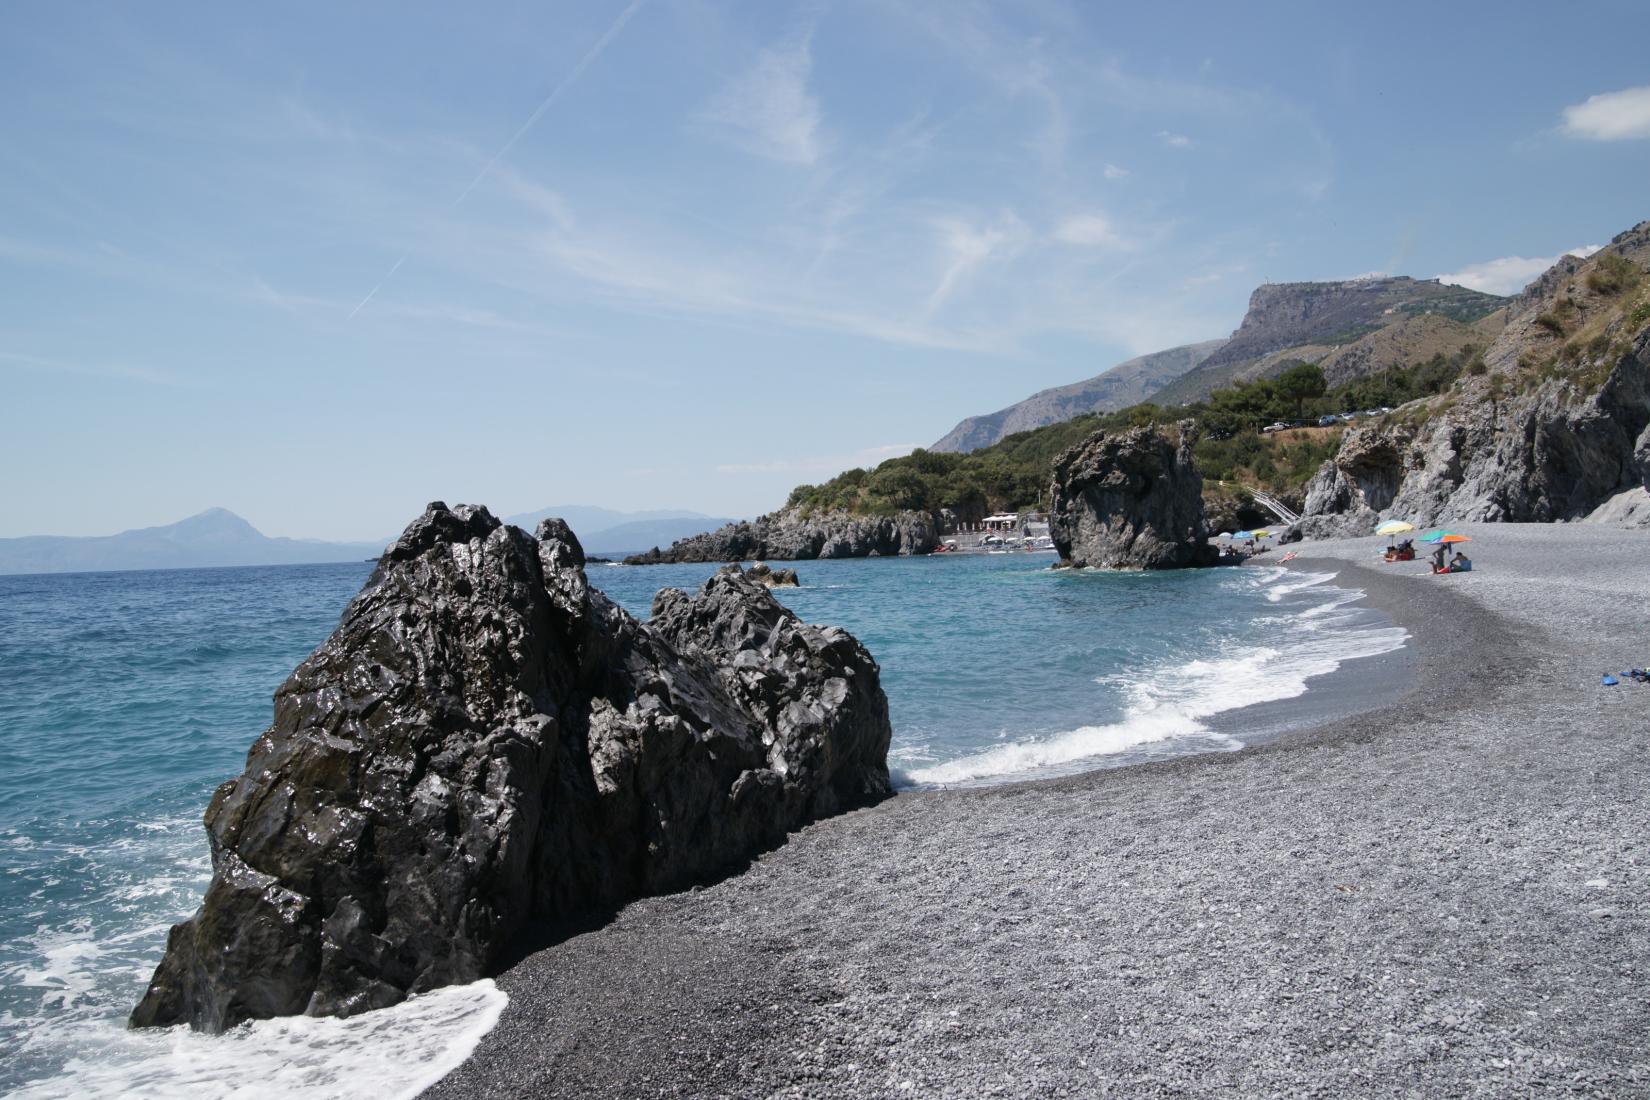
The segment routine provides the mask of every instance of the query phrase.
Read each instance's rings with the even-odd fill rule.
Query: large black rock
[[[389,550],[332,635],[276,693],[274,723],[253,745],[244,774],[218,788],[205,815],[215,872],[200,911],[171,930],[163,959],[130,1022],[135,1026],[180,1024],[216,1032],[246,1019],[292,1014],[345,1015],[396,1003],[410,994],[487,975],[515,937],[607,911],[638,895],[675,889],[722,874],[812,819],[888,796],[889,717],[876,662],[850,634],[804,624],[734,566],[717,573],[697,594],[661,591],[650,624],[641,624],[587,584],[580,545],[560,520],[545,520],[534,535],[502,525],[483,508],[432,504]]]
[[[1056,457],[1052,473],[1050,532],[1063,564],[1078,567],[1134,569],[1180,568],[1216,564],[1219,550],[1209,544],[1202,494],[1202,479],[1192,458],[1194,426],[1186,421],[1171,434],[1153,425],[1116,433],[1097,432]]]

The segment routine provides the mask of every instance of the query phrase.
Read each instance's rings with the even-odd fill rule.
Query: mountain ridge
[[[131,529],[106,536],[65,536],[39,535],[0,539],[0,575],[275,565],[339,563],[378,557],[388,541],[339,542],[266,536],[245,519],[223,507],[212,507],[170,524]]]
[[[0,575],[341,563],[376,559],[393,540],[328,540],[265,535],[243,517],[226,508],[213,506],[174,522],[98,536],[31,535],[0,539]],[[733,520],[685,510],[625,512],[593,506],[566,505],[508,517],[507,523],[531,530],[542,517],[575,515],[568,523],[592,554],[629,553],[714,529]]]
[[[1078,382],[1042,390],[1021,401],[992,413],[965,418],[929,449],[940,452],[965,453],[1000,442],[1006,436],[1086,414],[1115,411],[1146,399],[1163,385],[1194,368],[1227,341],[1221,339],[1182,345],[1126,360],[1090,378]]]

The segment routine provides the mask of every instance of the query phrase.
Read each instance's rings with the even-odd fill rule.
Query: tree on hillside
[[[1275,385],[1278,395],[1295,403],[1295,419],[1302,419],[1305,400],[1320,398],[1326,393],[1327,385],[1323,371],[1316,365],[1304,362],[1299,362],[1285,370],[1276,380]]]

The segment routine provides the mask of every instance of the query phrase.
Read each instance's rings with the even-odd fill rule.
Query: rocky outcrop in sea
[[[801,560],[930,554],[940,544],[939,527],[931,513],[905,510],[891,516],[865,516],[839,512],[806,512],[800,509],[789,509],[752,520],[735,523],[708,533],[680,540],[667,549],[656,549],[624,559],[627,565],[698,562],[740,562],[760,559]]]
[[[1486,368],[1459,381],[1451,393],[1399,409],[1398,414],[1348,432],[1339,451],[1308,483],[1300,531],[1310,537],[1341,537],[1369,533],[1382,519],[1399,518],[1420,526],[1473,521],[1540,522],[1597,518],[1613,522],[1650,523],[1642,501],[1650,485],[1650,314],[1628,294],[1593,275],[1607,255],[1625,258],[1641,271],[1650,253],[1650,222],[1617,237],[1609,249],[1589,261],[1567,256],[1516,299],[1505,329],[1485,355]]]
[[[800,581],[796,570],[785,568],[775,569],[762,562],[757,562],[746,571],[746,575],[751,581],[770,589],[781,587],[800,587]]]
[[[1063,566],[1120,569],[1168,569],[1216,564],[1219,552],[1208,543],[1201,479],[1192,457],[1195,430],[1189,421],[1175,428],[1141,427],[1118,433],[1096,433],[1057,456],[1052,470],[1050,532]]]
[[[722,874],[811,820],[891,794],[886,758],[891,730],[877,663],[842,629],[805,625],[735,566],[719,571],[697,594],[665,589],[643,625],[588,585],[581,546],[563,522],[545,519],[532,537],[476,507],[431,505],[391,547],[332,635],[276,693],[274,723],[253,745],[243,774],[218,788],[205,815],[215,871],[201,909],[171,931],[162,961],[130,1021],[136,1026],[185,1023],[215,1033],[246,1019],[295,1014],[346,1015],[394,1004],[410,994],[486,975],[518,936],[543,936],[645,894],[676,890]]]

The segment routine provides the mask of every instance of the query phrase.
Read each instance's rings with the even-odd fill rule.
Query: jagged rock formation
[[[1446,331],[1462,342],[1485,342],[1467,326],[1505,305],[1505,299],[1455,286],[1404,277],[1382,277],[1335,282],[1266,284],[1254,290],[1243,322],[1224,345],[1195,368],[1156,392],[1151,399],[1161,404],[1191,403],[1234,381],[1275,376],[1297,359],[1319,362],[1346,353],[1333,372],[1337,382],[1392,365],[1393,353],[1386,345],[1447,344]],[[1457,323],[1453,326],[1433,325],[1386,339],[1367,339],[1397,325],[1413,330],[1413,319],[1426,315]],[[1349,346],[1362,342],[1365,350],[1352,353]]]
[[[775,569],[762,562],[756,562],[745,574],[750,580],[769,589],[780,587],[800,587],[800,581],[796,570],[783,568]]]
[[[925,512],[903,511],[891,516],[860,516],[844,512],[806,513],[799,509],[789,509],[747,522],[734,523],[706,534],[680,540],[668,548],[626,558],[626,565],[696,562],[738,562],[759,560],[801,560],[929,554],[939,545],[938,527],[933,516]]]
[[[1202,495],[1202,479],[1191,457],[1194,438],[1191,422],[1185,422],[1171,435],[1153,426],[1118,433],[1096,433],[1055,458],[1051,487],[1051,534],[1062,564],[1074,567],[1161,569],[1215,564],[1219,552],[1209,544]]]
[[[1010,434],[1065,421],[1084,414],[1112,412],[1146,400],[1161,388],[1197,366],[1225,343],[1223,339],[1181,346],[1127,360],[1094,377],[1072,384],[1045,390],[998,412],[964,419],[930,449],[934,451],[964,453],[992,445]]]
[[[887,796],[889,721],[876,663],[852,635],[804,624],[733,566],[692,595],[665,589],[644,626],[589,586],[578,541],[560,520],[545,519],[534,536],[500,523],[483,508],[432,505],[387,552],[333,634],[276,693],[274,723],[253,745],[244,774],[218,788],[206,813],[215,874],[199,912],[171,930],[164,957],[132,1019],[134,1026],[182,1023],[215,1032],[246,1019],[290,1014],[345,1015],[397,1003],[409,994],[487,974],[513,937],[719,874],[811,819]]]
[[[1455,521],[1551,521],[1595,517],[1610,522],[1645,522],[1646,512],[1629,499],[1606,508],[1617,495],[1650,488],[1650,304],[1643,268],[1650,255],[1649,221],[1617,237],[1607,249],[1591,259],[1565,257],[1512,302],[1501,334],[1485,353],[1486,371],[1461,379],[1453,392],[1407,406],[1381,423],[1348,431],[1338,454],[1309,482],[1301,530],[1310,538],[1365,534],[1384,518],[1400,518],[1423,526]]]

